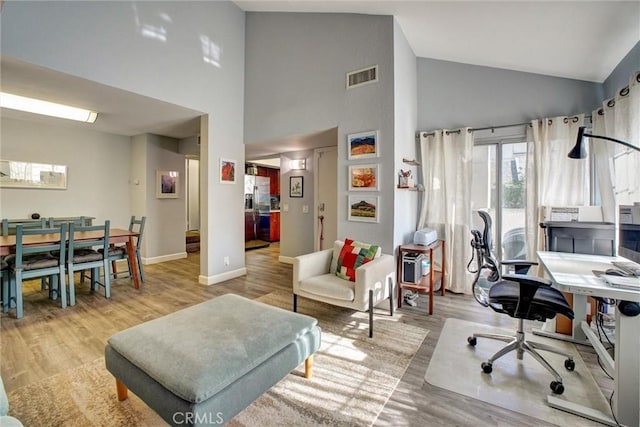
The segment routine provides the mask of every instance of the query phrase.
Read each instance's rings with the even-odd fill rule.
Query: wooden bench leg
[[[313,360],[313,355],[310,355],[305,361],[305,378],[311,378],[312,374]]]
[[[119,401],[127,400],[128,396],[128,390],[125,384],[123,384],[120,380],[116,379],[116,383],[117,395]]]

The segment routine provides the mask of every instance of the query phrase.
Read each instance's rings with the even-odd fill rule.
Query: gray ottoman
[[[303,362],[307,379],[311,375],[312,355],[320,346],[321,334],[316,319],[270,306],[231,294],[228,294],[125,330],[109,338],[105,350],[106,368],[116,377],[118,400],[126,400],[128,388],[171,425],[192,426],[222,424],[228,421]]]

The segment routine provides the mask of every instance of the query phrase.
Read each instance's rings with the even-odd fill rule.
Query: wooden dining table
[[[109,230],[109,244],[126,243],[128,260],[131,269],[134,287],[139,290],[141,281],[135,249],[134,237],[139,236],[138,232],[115,228]],[[23,245],[39,245],[53,243],[60,241],[60,233],[50,233],[48,234],[43,234],[27,235],[23,236]],[[7,236],[0,236],[0,255],[4,256],[16,252],[16,235],[9,235]],[[74,241],[83,241],[99,239],[105,234],[100,231],[83,231],[74,233]],[[109,275],[109,272],[104,273]]]

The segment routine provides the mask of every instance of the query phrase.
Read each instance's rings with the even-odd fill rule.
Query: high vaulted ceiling
[[[405,1],[401,0],[383,1],[311,1],[301,0],[279,1],[258,0],[254,1],[234,1],[244,11],[316,12],[325,13],[352,13],[395,16],[416,56],[596,82],[603,82],[623,58],[640,39],[640,1],[523,1],[519,0],[505,1]]]

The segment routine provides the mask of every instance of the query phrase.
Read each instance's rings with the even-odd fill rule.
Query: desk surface
[[[538,251],[537,255],[546,272],[557,286],[559,290],[579,294],[604,297],[630,301],[640,302],[640,291],[620,289],[607,285],[604,281],[593,274],[593,270],[603,271],[612,267],[611,261],[629,261],[625,258],[571,253]]]

